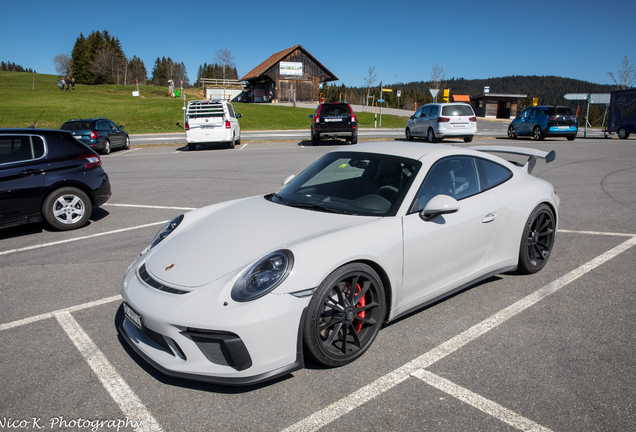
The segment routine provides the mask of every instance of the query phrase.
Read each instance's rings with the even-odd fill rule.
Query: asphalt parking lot
[[[208,148],[191,153],[181,146],[135,148],[101,157],[112,183],[113,195],[105,207],[94,211],[89,225],[73,232],[56,232],[41,224],[0,230],[0,379],[0,429],[32,430],[249,431],[420,431],[488,430],[623,431],[636,429],[636,190],[636,140],[607,139],[485,140],[476,139],[471,145],[488,144],[513,145],[557,151],[557,159],[548,165],[538,161],[534,174],[553,183],[562,200],[556,248],[546,268],[534,275],[501,274],[384,327],[370,350],[354,364],[330,370],[308,361],[304,370],[259,386],[232,388],[176,379],[157,372],[132,351],[118,335],[114,322],[121,318],[120,281],[126,269],[165,221],[192,208],[278,190],[283,179],[339,145],[333,141],[314,147],[295,142],[249,142],[231,150]],[[447,143],[468,146],[459,141]]]

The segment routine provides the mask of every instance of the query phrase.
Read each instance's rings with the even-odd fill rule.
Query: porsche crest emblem
[[[175,264],[171,264],[165,268],[165,271],[168,271],[172,269],[173,267],[174,269]]]

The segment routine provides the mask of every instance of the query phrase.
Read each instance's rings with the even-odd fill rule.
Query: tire
[[[622,127],[618,129],[617,134],[620,139],[625,139],[629,138],[630,134],[626,127]]]
[[[535,126],[533,130],[533,139],[536,140],[543,140],[544,138],[543,134],[540,127],[539,126]]]
[[[352,263],[335,270],[320,284],[309,304],[303,330],[303,339],[309,355],[318,362],[326,366],[333,367],[345,365],[357,359],[371,346],[381,326],[385,316],[385,297],[383,285],[377,273],[366,264]],[[353,285],[357,286],[352,290]]]
[[[473,137],[467,137],[463,138],[464,142],[468,143],[473,141]]]
[[[354,136],[353,136],[350,142],[350,143],[355,145],[356,144],[358,143],[358,139],[357,134]]]
[[[47,223],[56,229],[63,231],[76,229],[85,225],[92,213],[92,204],[88,196],[82,191],[73,187],[64,187],[54,191],[46,197],[43,204],[42,213]]]
[[[188,150],[190,151],[194,151],[196,150],[196,146],[198,146],[194,143],[188,143],[187,146],[188,146]]]
[[[228,144],[228,149],[234,149],[235,147],[235,136],[234,133],[231,140]]]
[[[509,139],[516,139],[517,137],[516,131],[512,125],[510,125],[508,129],[508,133],[507,134]]]
[[[405,133],[406,138],[408,141],[412,141],[414,138],[411,133],[410,128],[406,128]]]
[[[577,136],[568,136],[567,139],[569,141],[574,141],[576,137]]]
[[[129,148],[130,150],[130,140],[129,136],[126,136],[125,141],[124,149],[128,150]]]
[[[111,148],[109,139],[106,139],[104,145],[104,149],[102,150],[102,154],[110,154],[111,152]]]
[[[430,143],[436,143],[437,141],[437,139],[434,132],[432,128],[429,128],[427,132],[427,141]]]
[[[238,145],[242,144],[241,143],[241,138],[240,133],[239,131],[239,135],[238,139],[237,139],[235,144]]]
[[[313,147],[319,145],[321,139],[312,132],[311,139]]]
[[[523,272],[529,274],[535,273],[542,269],[547,263],[554,245],[556,230],[556,226],[554,214],[550,207],[545,204],[538,205],[528,219],[524,228],[522,236],[519,254],[519,269]]]

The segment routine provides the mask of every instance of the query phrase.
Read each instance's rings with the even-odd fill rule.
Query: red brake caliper
[[[357,304],[356,306],[359,307],[364,307],[366,304],[366,300],[364,295]],[[364,324],[360,321],[355,322],[355,328],[356,332],[359,332],[362,328],[362,324]],[[359,284],[357,284],[355,293],[356,295],[361,292],[361,288]],[[365,318],[365,315],[366,311],[362,311],[357,315],[361,318]]]

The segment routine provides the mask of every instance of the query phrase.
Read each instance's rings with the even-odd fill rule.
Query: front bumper
[[[236,303],[229,296],[234,281],[216,281],[203,288],[184,294],[171,294],[151,287],[140,281],[136,271],[139,262],[125,274],[122,284],[122,295],[126,304],[142,317],[143,331],[136,327],[129,318],[124,318],[119,328],[122,335],[132,348],[154,367],[167,375],[225,385],[248,385],[266,381],[304,367],[302,351],[302,325],[304,313],[310,299],[295,297],[289,294],[269,294],[252,302]]]

